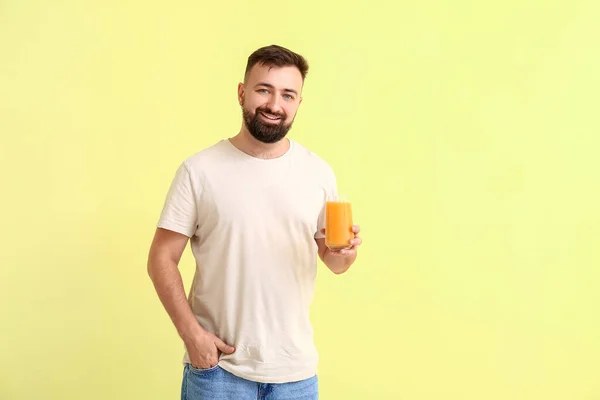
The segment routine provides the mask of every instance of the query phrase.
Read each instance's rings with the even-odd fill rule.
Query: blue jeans
[[[181,398],[183,400],[318,400],[318,380],[316,375],[308,379],[296,382],[273,384],[259,383],[240,378],[217,366],[204,370],[194,368],[189,364],[185,364],[184,371]]]

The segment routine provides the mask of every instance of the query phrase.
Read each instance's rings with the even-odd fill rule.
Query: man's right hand
[[[219,360],[220,353],[231,354],[235,352],[235,348],[226,344],[220,339],[214,335],[204,330],[195,333],[195,334],[184,341],[190,360],[192,367],[199,369],[207,369],[216,366]]]
[[[161,301],[174,324],[188,351],[192,366],[201,369],[211,368],[219,362],[219,353],[232,354],[235,349],[204,329],[198,322],[193,314],[187,299],[178,265],[180,259],[189,239],[186,235],[165,229],[157,228],[150,251],[148,261],[148,271]]]

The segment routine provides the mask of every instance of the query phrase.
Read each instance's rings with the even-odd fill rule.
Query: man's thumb
[[[232,354],[235,350],[235,348],[226,344],[222,341],[219,339],[217,339],[217,340],[215,343],[218,349],[222,352],[226,354]]]

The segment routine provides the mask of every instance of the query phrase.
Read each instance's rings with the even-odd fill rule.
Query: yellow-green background
[[[146,275],[147,252],[166,191],[179,163],[194,152],[237,133],[241,120],[235,92],[250,51],[275,42],[305,55],[311,64],[302,104],[291,136],[328,160],[337,173],[340,189],[351,197],[365,241],[356,264],[347,275],[334,276],[321,265],[312,313],[321,360],[319,371],[322,399],[499,400],[600,400],[600,72],[600,2],[594,0],[426,1],[302,1],[260,2],[236,1],[0,1],[0,162],[2,227],[0,231],[0,399],[172,399],[179,398],[182,346]],[[194,267],[189,249],[180,264],[188,288]]]

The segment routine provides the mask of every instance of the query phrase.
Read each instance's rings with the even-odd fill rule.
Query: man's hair
[[[249,56],[245,73],[245,78],[247,78],[249,71],[257,64],[273,67],[278,67],[295,66],[300,72],[303,80],[303,82],[307,74],[309,67],[307,62],[304,57],[285,48],[277,45],[269,45],[271,46],[262,47],[255,51]]]

